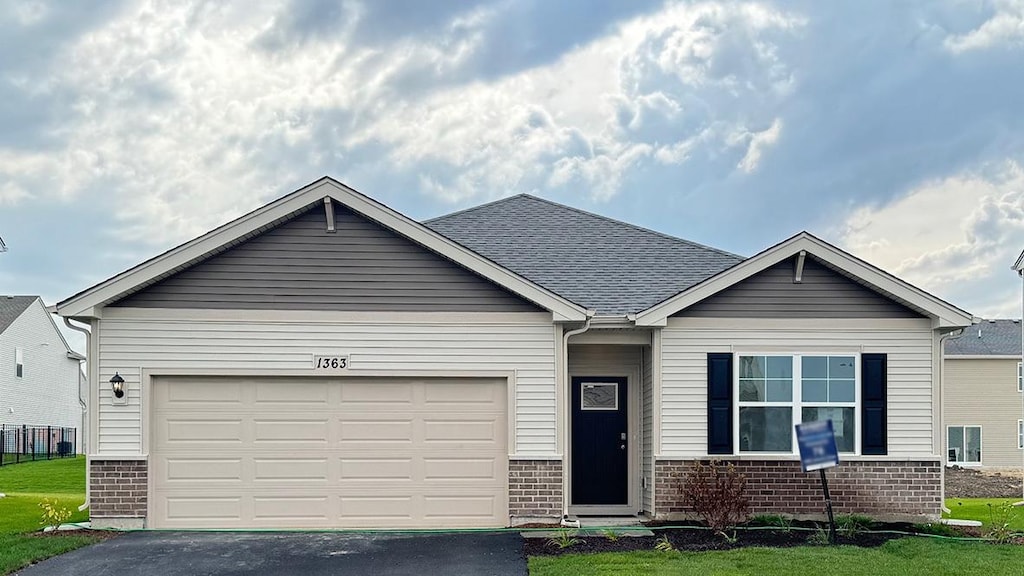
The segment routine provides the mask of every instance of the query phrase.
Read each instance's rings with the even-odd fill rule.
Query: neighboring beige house
[[[985,320],[965,330],[962,336],[947,340],[945,346],[945,415],[947,446],[947,464],[991,468],[1019,468],[1022,464],[1022,409],[1021,386],[1021,325],[1019,320],[1000,320]]]

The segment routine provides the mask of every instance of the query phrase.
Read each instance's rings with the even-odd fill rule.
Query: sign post
[[[830,528],[829,537],[830,543],[834,544],[836,540],[836,530],[831,501],[825,469],[837,466],[839,461],[832,420],[823,420],[796,425],[797,442],[800,454],[802,468],[804,472],[819,470]]]

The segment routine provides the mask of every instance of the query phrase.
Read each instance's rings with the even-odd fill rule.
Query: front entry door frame
[[[638,369],[631,371],[602,371],[598,373],[585,373],[571,372],[567,382],[566,399],[567,412],[566,416],[569,420],[568,432],[569,436],[566,445],[566,457],[564,461],[567,471],[566,488],[570,514],[576,516],[637,516],[640,511],[640,493],[638,480],[640,476],[642,454],[641,449],[640,427],[642,406],[640,391],[642,383]],[[627,396],[628,456],[628,504],[619,506],[591,505],[574,505],[572,495],[572,461],[573,431],[572,420],[574,412],[572,404],[572,383],[575,378],[626,378]]]

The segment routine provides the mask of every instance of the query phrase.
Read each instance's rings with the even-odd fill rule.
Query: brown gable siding
[[[522,312],[540,311],[539,307],[479,277],[442,257],[335,203],[336,233],[327,233],[324,206],[318,203],[302,214],[280,226],[129,296],[113,305],[127,307],[222,309],[380,311]]]
[[[672,316],[679,317],[783,318],[918,318],[922,315],[829,269],[808,256],[805,261],[801,284],[793,283],[795,257],[779,263]]]

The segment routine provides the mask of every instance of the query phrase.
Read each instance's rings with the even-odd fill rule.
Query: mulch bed
[[[1020,497],[1022,493],[1020,473],[1014,475],[985,472],[975,469],[954,466],[945,468],[946,498],[1007,498]]]
[[[736,542],[730,542],[721,536],[712,534],[709,530],[694,527],[672,528],[662,528],[652,524],[651,528],[657,535],[653,537],[619,537],[615,541],[603,536],[577,536],[579,543],[566,548],[560,548],[546,539],[526,539],[525,552],[527,556],[544,556],[568,554],[654,550],[659,538],[665,536],[676,550],[693,551],[728,550],[749,547],[790,547],[813,545],[812,538],[821,524],[793,521],[793,528],[810,528],[814,530],[790,530],[761,528],[754,530],[736,530]],[[904,534],[881,533],[877,531],[889,531],[915,533],[919,532],[914,525],[902,523],[878,523],[869,531],[850,537],[840,532],[837,536],[837,544],[864,547],[878,547],[890,540],[902,538]],[[978,535],[974,530],[957,530],[964,537],[974,537]]]

